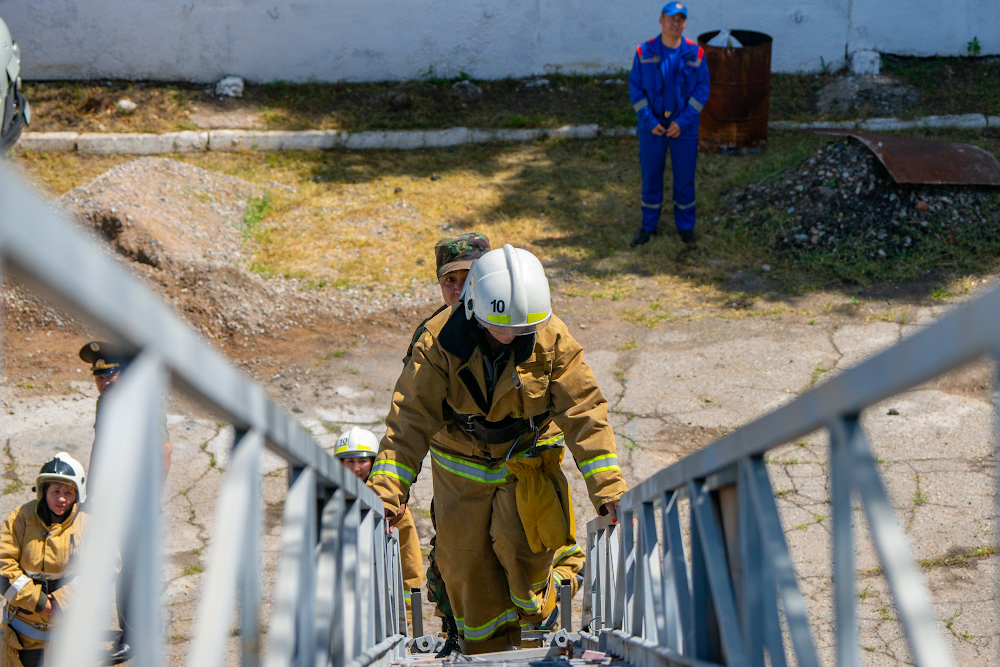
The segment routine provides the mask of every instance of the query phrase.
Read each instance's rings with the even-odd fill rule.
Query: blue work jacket
[[[667,127],[671,121],[679,124],[682,134],[696,132],[700,113],[709,96],[710,86],[708,67],[704,60],[704,49],[692,40],[685,38],[681,41],[675,69],[664,73],[662,63],[663,58],[661,49],[665,49],[659,36],[638,45],[629,77],[630,98],[638,116],[638,132],[651,132],[659,123]],[[667,91],[673,88],[677,111],[669,114],[664,109]]]

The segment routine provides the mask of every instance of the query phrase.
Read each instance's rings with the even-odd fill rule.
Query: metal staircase
[[[110,399],[92,475],[120,482],[93,489],[93,523],[80,558],[76,601],[58,626],[49,659],[53,667],[84,667],[101,663],[101,642],[119,555],[132,559],[137,665],[155,667],[163,663],[160,593],[161,523],[158,493],[162,463],[154,443],[167,390],[176,386],[236,428],[237,436],[216,509],[215,530],[188,665],[202,667],[225,664],[227,643],[237,622],[242,666],[351,667],[435,662],[425,654],[409,652],[398,546],[386,528],[382,503],[251,382],[71,223],[64,221],[5,166],[0,165],[0,257],[5,271],[91,327],[139,354]],[[624,495],[618,525],[599,518],[589,524],[583,624],[575,654],[564,645],[479,657],[475,661],[604,664],[614,659],[643,667],[682,665],[812,666],[820,664],[763,457],[768,450],[820,429],[830,434],[830,475],[838,666],[859,664],[855,610],[852,501],[860,498],[916,664],[937,667],[953,664],[928,603],[929,598],[888,499],[859,418],[862,409],[985,355],[1000,355],[1000,292],[994,291],[958,308],[931,326],[647,479]],[[289,490],[285,501],[279,566],[263,656],[259,568],[261,535],[260,464],[265,447],[288,462]]]

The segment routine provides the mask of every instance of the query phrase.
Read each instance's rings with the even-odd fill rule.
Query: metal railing
[[[819,664],[803,596],[799,590],[763,454],[823,428],[829,435],[833,583],[837,665],[851,667],[859,663],[852,516],[852,498],[859,498],[915,664],[942,667],[954,664],[930,607],[928,592],[891,505],[859,416],[862,410],[983,356],[1000,357],[1000,290],[995,290],[958,307],[935,323],[650,477],[623,495],[618,525],[601,518],[588,523],[588,557],[585,575],[583,623],[591,626],[586,638],[637,665],[765,665],[787,665],[786,637],[797,665],[809,667]],[[683,514],[688,516],[689,536],[682,534]]]
[[[386,529],[383,502],[268,399],[263,389],[239,372],[152,293],[74,225],[63,220],[6,167],[0,164],[0,254],[5,272],[104,335],[137,353],[108,400],[95,445],[97,454],[89,475],[100,483],[91,487],[91,523],[79,557],[74,602],[57,622],[48,663],[55,667],[83,667],[100,664],[119,561],[131,564],[120,569],[131,579],[130,624],[137,665],[152,667],[162,664],[161,577],[161,427],[168,389],[177,387],[235,428],[234,446],[220,491],[195,631],[186,662],[193,667],[223,665],[236,618],[242,666],[255,667],[261,663],[262,625],[267,621],[265,667],[346,667],[388,660],[405,650],[406,621],[398,544]],[[261,620],[261,457],[265,447],[288,462],[290,488],[284,503],[280,554],[270,617]]]

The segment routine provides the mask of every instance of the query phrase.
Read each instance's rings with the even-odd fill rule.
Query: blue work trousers
[[[695,173],[698,144],[697,135],[697,125],[694,132],[684,133],[676,138],[655,135],[650,132],[639,131],[639,154],[642,178],[642,230],[657,231],[663,201],[664,179],[666,156],[669,149],[673,179],[673,200],[675,225],[678,230],[692,230],[696,221],[695,200]]]

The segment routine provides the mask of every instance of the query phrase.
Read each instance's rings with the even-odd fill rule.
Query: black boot
[[[692,228],[685,230],[678,230],[680,236],[683,243],[688,244],[692,244],[696,243],[697,238]]]
[[[445,658],[449,656],[454,652],[461,654],[461,650],[459,641],[457,624],[453,616],[449,615],[443,618],[442,623],[442,628],[448,634],[444,645],[440,651],[435,655],[435,658]]]
[[[634,248],[640,245],[647,243],[651,238],[655,232],[639,228],[634,238],[630,244],[630,247]]]
[[[128,643],[120,642],[112,651],[108,657],[108,665],[118,665],[132,659],[134,652],[132,648]]]

